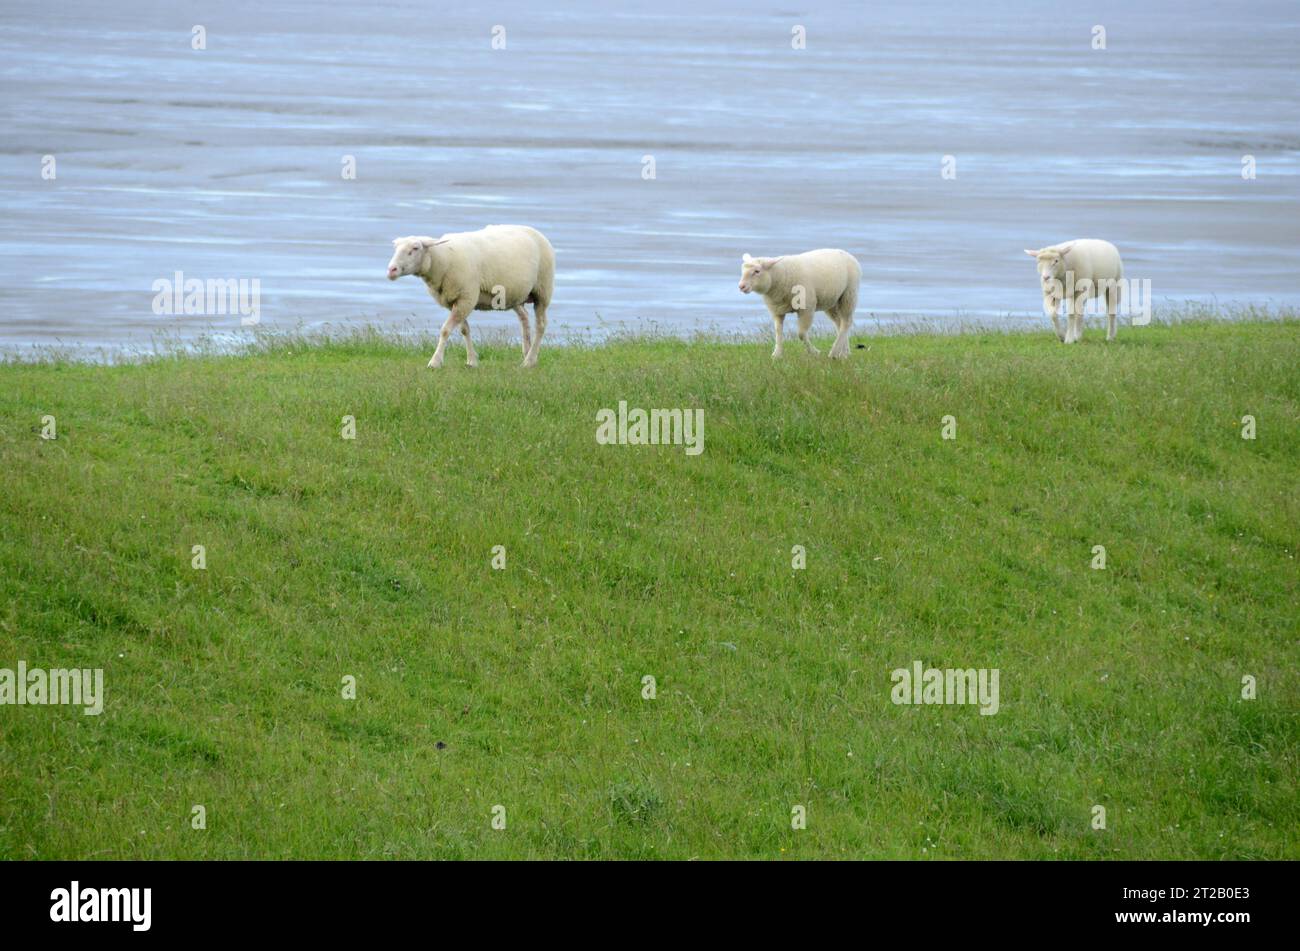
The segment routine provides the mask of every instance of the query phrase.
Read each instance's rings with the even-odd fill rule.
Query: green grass
[[[486,346],[474,371],[455,347],[441,373],[424,369],[429,351],[370,336],[336,343],[279,343],[242,357],[178,357],[119,367],[60,363],[0,366],[0,667],[104,667],[107,709],[97,718],[70,707],[0,706],[0,856],[11,858],[475,857],[1298,858],[1297,474],[1300,469],[1300,323],[1289,321],[1126,328],[1107,346],[1094,326],[1081,346],[1061,347],[1047,334],[867,337],[845,365],[805,356],[794,346],[773,366],[768,346],[647,340],[544,350],[537,371],[520,371],[517,350]],[[890,672],[918,660],[929,666],[1001,669],[1001,710],[892,704]],[[705,409],[705,450],[597,445],[595,413],[618,405]],[[43,414],[56,416],[57,440],[38,438]],[[807,570],[791,570],[791,546],[806,546]],[[1243,674],[1258,678],[1258,699],[1241,699]],[[189,827],[193,804],[206,806],[207,830]],[[956,416],[957,440],[940,439],[942,416]],[[191,546],[206,546],[207,570],[191,569]],[[790,829],[794,804],[807,807],[807,829]],[[356,440],[339,438],[344,414],[356,416]],[[1258,439],[1240,438],[1244,414],[1257,418]],[[1107,829],[1091,829],[1093,805],[1107,808]],[[1105,571],[1089,569],[1096,544],[1108,551]],[[358,699],[341,697],[343,676],[357,677]],[[490,568],[494,545],[506,546],[506,570]],[[506,830],[490,827],[495,804],[506,806]],[[642,699],[643,676],[657,678],[657,699]]]

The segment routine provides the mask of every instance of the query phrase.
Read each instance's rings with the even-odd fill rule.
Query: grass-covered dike
[[[105,707],[98,717],[67,706],[0,706],[0,858],[815,858],[1299,858],[1297,527],[1300,523],[1300,323],[1285,321],[1128,327],[1108,346],[1095,328],[1075,347],[1041,334],[861,337],[844,364],[759,344],[638,341],[543,349],[537,370],[520,370],[518,348],[482,346],[477,370],[453,347],[441,372],[425,369],[429,349],[376,338],[273,345],[244,356],[180,356],[114,367],[60,362],[0,365],[0,666],[104,668]],[[597,444],[597,411],[628,406],[704,410],[704,449]],[[892,670],[924,666],[1000,670],[1000,709],[892,703]],[[42,417],[54,416],[57,439],[42,439]],[[791,829],[794,806],[806,809],[806,829]],[[943,417],[955,417],[956,439],[942,439]],[[193,806],[205,807],[206,829],[192,828]]]

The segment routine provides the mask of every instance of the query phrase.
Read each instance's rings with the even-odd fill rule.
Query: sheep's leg
[[[529,349],[526,353],[522,363],[524,367],[536,366],[541,341],[546,328],[546,306],[539,302],[534,302],[534,314],[535,332]]]
[[[772,359],[779,359],[783,354],[783,328],[785,315],[772,312],[772,316],[774,328],[775,347],[772,353]]]
[[[467,351],[467,366],[475,368],[478,364],[478,358],[471,339],[468,320],[464,319],[460,325]]]
[[[1060,342],[1065,342],[1066,338],[1066,331],[1062,329],[1062,326],[1058,316],[1059,301],[1056,298],[1044,297],[1044,308],[1050,318],[1051,318],[1055,333]]]
[[[443,365],[444,353],[448,338],[457,326],[467,318],[470,308],[457,303],[451,310],[440,331],[438,344],[433,355],[428,363],[428,367],[436,369]]]
[[[798,322],[798,339],[803,342],[808,352],[815,354],[820,353],[809,338],[809,332],[814,316],[814,312],[810,308],[802,311],[797,312]]]
[[[1066,329],[1064,339],[1064,343],[1069,344],[1076,342],[1076,325],[1078,302],[1076,298],[1066,298]]]
[[[847,321],[837,324],[837,335],[833,344],[829,352],[829,357],[833,359],[845,359],[848,355],[848,341],[851,324]]]
[[[845,316],[836,311],[830,314],[837,328],[837,336],[829,352],[830,359],[845,359],[848,355],[849,338],[852,327],[852,314]]]
[[[521,325],[522,349],[522,355],[526,358],[531,347],[531,339],[528,315],[523,303],[514,308]]]
[[[1117,314],[1119,295],[1119,287],[1116,285],[1108,288],[1106,293],[1107,305],[1107,342],[1113,341],[1116,336]]]

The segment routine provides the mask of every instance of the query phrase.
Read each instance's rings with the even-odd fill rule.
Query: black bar
[[[1286,921],[1294,864],[1267,862],[1042,862],[634,863],[80,862],[0,863],[0,904],[6,937],[26,933],[94,939],[104,936],[147,938],[278,936],[335,940],[350,934],[373,937],[375,926],[443,929],[473,924],[531,929],[533,934],[612,927],[664,936],[679,922],[702,916],[738,933],[801,925],[820,930],[839,920],[859,934],[912,936],[965,934],[974,939],[1052,934],[1076,936],[1133,934],[1227,941],[1279,927]],[[51,921],[55,889],[70,890],[74,880],[84,901],[87,890],[149,888],[149,930],[135,931],[132,923]],[[1153,920],[1120,920],[1120,915],[1151,915]]]

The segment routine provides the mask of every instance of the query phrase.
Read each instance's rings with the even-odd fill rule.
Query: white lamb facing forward
[[[1025,253],[1036,259],[1046,313],[1052,320],[1058,339],[1067,344],[1080,341],[1083,331],[1083,311],[1088,300],[1105,297],[1108,320],[1107,342],[1115,339],[1117,315],[1123,278],[1123,265],[1117,248],[1109,242],[1097,239],[1077,239],[1036,250],[1025,249]],[[1058,307],[1063,298],[1066,303],[1066,326],[1063,332],[1057,315]]]
[[[450,233],[438,238],[415,236],[394,239],[395,251],[386,271],[390,281],[412,273],[424,280],[432,297],[451,312],[441,328],[438,344],[428,367],[441,368],[448,337],[460,326],[466,345],[468,366],[477,366],[477,355],[471,341],[467,317],[472,310],[514,310],[521,322],[523,367],[535,366],[554,286],[554,251],[546,238],[532,227],[513,225],[494,225],[474,232]],[[534,308],[535,334],[530,337],[528,318],[524,305],[531,302]]]
[[[783,350],[783,327],[785,314],[798,314],[798,336],[810,352],[818,352],[807,337],[816,310],[826,312],[837,328],[837,336],[829,354],[830,358],[845,358],[848,354],[848,345],[861,275],[860,265],[850,253],[837,249],[820,249],[799,254],[770,258],[756,258],[744,253],[739,289],[747,294],[754,290],[762,295],[773,318],[775,341],[773,359],[781,357]]]

